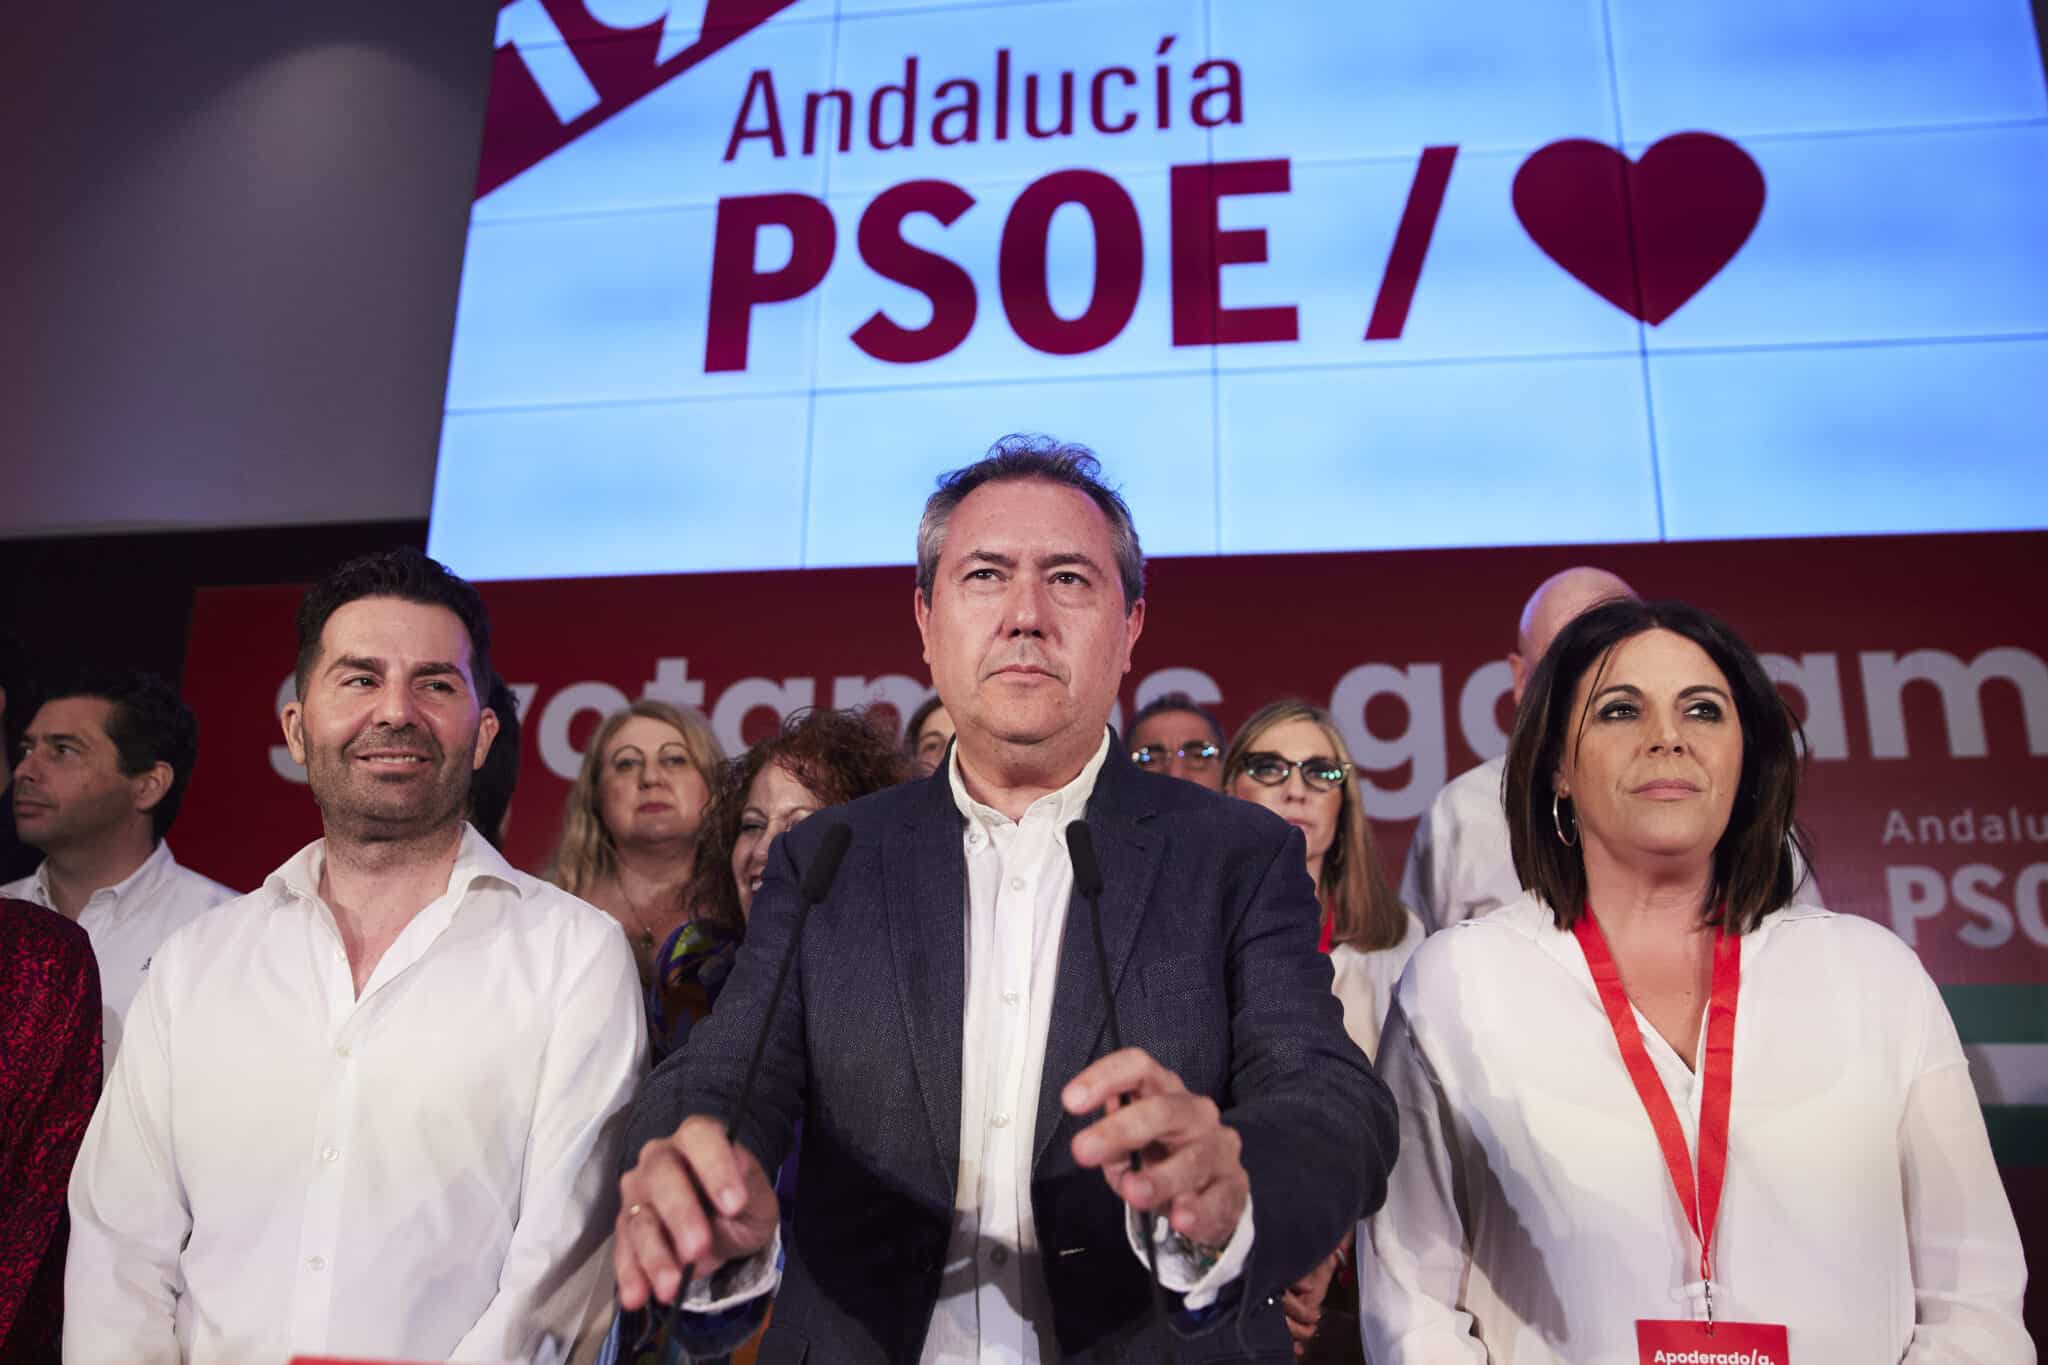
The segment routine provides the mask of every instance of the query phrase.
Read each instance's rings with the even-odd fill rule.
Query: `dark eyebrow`
[[[962,558],[969,564],[986,564],[1005,569],[1014,569],[1018,562],[1014,557],[1001,554],[993,551],[976,549],[968,552]]]
[[[40,742],[52,744],[66,742],[89,748],[93,745],[90,736],[65,732],[40,733],[32,730],[24,734],[22,742],[25,748]]]
[[[364,656],[343,656],[334,660],[327,671],[358,671],[370,673],[382,678],[386,673],[385,665],[382,661]],[[420,664],[411,671],[410,677],[415,680],[423,678],[452,675],[461,676],[463,670],[457,665],[448,661],[428,661]]]
[[[1713,685],[1701,683],[1691,685],[1681,690],[1677,695],[1681,700],[1696,694],[1704,694],[1718,697],[1732,705],[1732,698],[1722,689]],[[1643,691],[1632,684],[1618,683],[1603,689],[1599,696],[1604,697],[1612,693],[1622,693],[1634,698],[1640,699],[1644,696]]]

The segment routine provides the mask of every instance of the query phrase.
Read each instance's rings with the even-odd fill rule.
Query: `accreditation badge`
[[[1689,1320],[1638,1320],[1636,1326],[1640,1365],[1789,1365],[1787,1329],[1784,1325],[1725,1321],[1709,1322]]]

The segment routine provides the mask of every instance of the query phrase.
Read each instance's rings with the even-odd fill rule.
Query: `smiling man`
[[[773,847],[742,953],[716,1010],[636,1100],[615,1258],[624,1307],[675,1295],[686,1263],[706,1272],[688,1285],[693,1350],[715,1353],[776,1305],[760,1358],[844,1362],[1134,1362],[1293,1357],[1276,1298],[1336,1243],[1358,1210],[1378,1207],[1394,1152],[1391,1104],[1341,1026],[1300,835],[1265,810],[1135,768],[1107,723],[1145,622],[1142,555],[1128,511],[1085,450],[1014,436],[939,483],[920,524],[914,614],[937,689],[957,728],[951,759],[928,779],[887,790],[800,825]],[[782,1008],[766,1019],[774,974],[797,923],[799,877],[828,828],[843,821],[854,835],[830,897],[809,920]],[[1085,822],[1100,864],[1102,962],[1064,832]],[[782,1209],[762,1172],[779,1168],[801,1118],[798,1189],[786,1242],[776,1232]],[[766,1059],[733,1146],[722,1137],[765,1022]],[[1167,1313],[1155,1316],[1140,1214],[1154,1214]]]
[[[159,950],[73,1174],[64,1353],[72,1363],[283,1361],[297,1354],[484,1361],[523,1360],[576,1332],[598,1291],[620,1126],[645,1048],[634,964],[613,922],[593,908],[510,867],[463,818],[471,782],[496,733],[479,689],[490,678],[488,621],[476,590],[414,550],[396,550],[350,562],[311,591],[300,609],[297,697],[280,716],[290,752],[304,764],[325,831],[254,892],[207,915]]]

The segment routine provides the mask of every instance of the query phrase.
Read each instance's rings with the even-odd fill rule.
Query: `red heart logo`
[[[1758,222],[1765,201],[1765,181],[1754,160],[1736,143],[1709,133],[1687,131],[1656,142],[1635,163],[1611,146],[1584,139],[1559,140],[1536,151],[1518,170],[1511,190],[1515,213],[1536,245],[1574,277],[1624,312],[1654,326],[1662,323],[1702,289],[1739,252]]]

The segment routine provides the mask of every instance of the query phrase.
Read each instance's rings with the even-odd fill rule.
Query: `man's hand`
[[[627,1310],[639,1309],[652,1298],[672,1302],[682,1287],[682,1268],[687,1264],[700,1279],[729,1262],[751,1256],[770,1244],[779,1220],[779,1203],[772,1186],[753,1153],[726,1140],[722,1123],[699,1114],[685,1120],[673,1137],[647,1142],[635,1167],[621,1178],[622,1210],[615,1229],[614,1254],[619,1304]]]
[[[1282,1300],[1283,1311],[1297,1359],[1301,1358],[1320,1325],[1323,1304],[1339,1260],[1339,1252],[1334,1252],[1286,1291]]]
[[[1064,1088],[1061,1101],[1068,1112],[1078,1115],[1103,1107],[1107,1115],[1075,1136],[1071,1151],[1079,1166],[1100,1168],[1114,1193],[1133,1209],[1166,1213],[1174,1231],[1203,1246],[1222,1247],[1231,1237],[1249,1199],[1249,1179],[1241,1163],[1241,1138],[1221,1121],[1217,1105],[1207,1097],[1188,1093],[1180,1078],[1140,1049],[1126,1048],[1094,1062]],[[1130,1152],[1143,1152],[1143,1170],[1130,1169]]]

